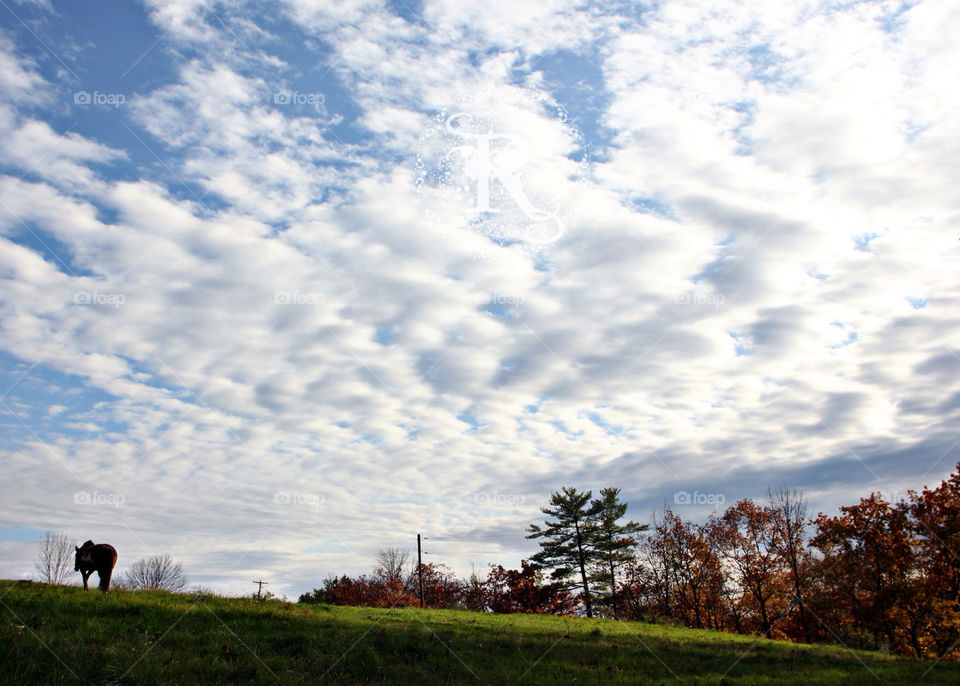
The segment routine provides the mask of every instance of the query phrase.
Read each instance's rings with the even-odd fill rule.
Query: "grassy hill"
[[[807,646],[665,625],[522,615],[490,615],[460,611],[308,606],[271,601],[148,592],[111,591],[107,596],[92,590],[19,581],[0,581],[0,684],[90,684],[365,683],[442,684],[473,683],[573,684],[909,684],[960,684],[960,665],[914,661],[833,646]]]

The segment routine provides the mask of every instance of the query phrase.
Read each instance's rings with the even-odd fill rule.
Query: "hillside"
[[[917,661],[832,646],[806,646],[664,625],[524,615],[490,615],[460,611],[310,606],[270,601],[147,592],[112,591],[106,595],[78,588],[0,580],[0,683],[179,684],[292,683],[411,683],[420,685],[461,683],[588,684],[855,684],[960,683],[960,665]]]

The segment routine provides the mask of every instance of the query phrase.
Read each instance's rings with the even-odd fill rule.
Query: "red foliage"
[[[410,595],[402,581],[390,580],[375,576],[369,577],[362,575],[355,579],[345,575],[340,577],[325,580],[323,591],[315,590],[312,596],[301,596],[301,602],[323,602],[336,605],[366,606],[375,607],[399,607],[417,604],[416,597]]]
[[[461,580],[453,576],[449,569],[444,565],[440,564],[427,563],[422,565],[422,571],[424,602],[424,607],[437,608],[452,608],[462,606],[464,601],[465,583]],[[414,604],[419,604],[418,596],[419,592],[419,581],[416,568],[408,576],[406,583],[406,589],[414,598]]]
[[[525,613],[571,615],[577,605],[577,600],[559,583],[543,583],[542,568],[523,559],[520,570],[506,569],[500,565],[492,565],[483,589],[484,608],[497,613]]]
[[[499,565],[492,565],[487,580],[481,581],[475,578],[468,583],[457,578],[443,565],[425,563],[422,568],[423,580],[424,606],[434,608],[466,607],[473,610],[509,613],[520,612],[531,613],[572,614],[577,603],[575,598],[558,583],[544,583],[541,568],[524,560],[520,570],[508,570]],[[364,575],[354,578],[343,576],[326,580],[323,588],[301,596],[300,602],[380,607],[419,606],[419,577],[415,568],[405,579],[388,576],[378,569],[371,578]]]

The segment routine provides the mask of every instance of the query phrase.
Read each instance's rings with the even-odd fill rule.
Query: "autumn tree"
[[[775,552],[781,559],[787,570],[792,597],[791,608],[795,608],[796,623],[800,637],[809,642],[812,636],[805,604],[805,600],[812,561],[806,546],[805,532],[809,517],[807,503],[803,495],[796,491],[782,486],[774,490],[767,490],[769,516],[769,523],[773,535],[771,539]]]
[[[465,583],[453,575],[449,568],[442,564],[430,563],[423,563],[422,568],[422,574],[424,601],[425,607],[436,608],[452,608],[462,606],[464,598]],[[416,597],[419,582],[417,570],[413,569],[406,579],[406,594],[411,597]]]
[[[657,615],[666,616],[658,602],[659,597],[657,593],[659,586],[658,581],[649,566],[642,561],[641,557],[644,553],[644,543],[642,540],[638,545],[635,558],[624,565],[620,588],[620,600],[619,605],[621,618],[632,620],[647,620],[652,616]]]
[[[668,547],[674,554],[673,566],[675,583],[674,594],[682,619],[687,625],[699,628],[719,628],[719,605],[722,601],[724,578],[714,529],[708,525],[699,525],[685,521],[668,510],[664,519],[669,525],[666,532],[671,542]]]
[[[740,586],[751,598],[759,630],[768,638],[772,637],[772,626],[777,612],[776,599],[782,592],[783,562],[777,551],[782,547],[774,524],[771,510],[745,498],[726,510],[716,523],[723,558],[731,564]]]
[[[655,512],[653,520],[653,532],[639,545],[635,564],[630,567],[628,575],[630,593],[637,605],[650,607],[660,616],[675,617],[673,591],[676,585],[678,560],[677,542],[672,530],[679,520],[668,508],[663,513]]]
[[[919,582],[913,558],[913,535],[908,517],[910,508],[904,502],[892,506],[881,495],[874,493],[856,505],[840,507],[840,516],[829,517],[821,513],[815,521],[817,532],[811,542],[824,556],[818,566],[822,588],[818,603],[818,615],[824,617],[833,625],[831,631],[837,633],[843,640],[871,648],[882,647],[883,643],[895,652],[902,652],[910,643],[909,634],[915,631],[916,615],[908,606],[916,600],[916,586]]]
[[[687,522],[668,508],[654,514],[653,529],[639,544],[635,561],[625,567],[625,575],[623,587],[625,603],[634,619],[641,617],[647,612],[675,618],[687,625],[700,628],[722,628],[725,619],[724,598],[724,575],[717,551],[717,543],[709,526]]]
[[[917,635],[914,643],[921,652],[930,652],[938,658],[960,657],[960,463],[955,472],[935,489],[924,488],[920,493],[911,493],[910,512],[915,535],[915,555],[918,572],[924,583],[924,593],[929,605],[928,627],[924,636]]]
[[[339,577],[333,576],[326,578],[323,582],[323,587],[319,589],[315,588],[311,593],[303,593],[297,602],[306,603],[323,603],[335,605],[375,605],[374,596],[368,592],[369,585],[363,577],[355,580],[347,575],[343,575]]]
[[[578,492],[574,487],[565,487],[560,491],[551,494],[551,507],[541,508],[541,512],[553,518],[546,520],[543,527],[533,524],[529,525],[527,538],[540,540],[541,550],[531,557],[531,561],[553,570],[551,577],[559,581],[565,581],[575,574],[579,574],[582,601],[588,617],[593,617],[593,607],[588,575],[588,571],[596,558],[592,533],[591,516],[588,507],[592,495],[592,491]]]
[[[573,612],[576,601],[561,583],[544,583],[541,567],[526,560],[521,560],[521,570],[507,569],[499,565],[492,565],[484,586],[485,607],[496,613],[529,613],[567,615]]]

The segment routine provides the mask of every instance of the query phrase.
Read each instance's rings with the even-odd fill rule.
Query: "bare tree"
[[[410,557],[409,551],[397,548],[385,548],[379,550],[376,555],[376,560],[378,565],[378,569],[382,570],[383,575],[389,580],[402,579],[404,569],[408,564]]]
[[[150,590],[181,591],[187,586],[188,581],[179,562],[174,562],[169,554],[162,554],[139,560],[134,563],[123,579],[123,587],[135,590]]]
[[[800,492],[781,486],[774,490],[768,489],[767,495],[772,516],[771,524],[776,534],[777,552],[788,565],[794,599],[793,602],[796,606],[801,627],[805,638],[809,640],[810,635],[805,606],[805,593],[810,563],[809,553],[805,549],[804,535],[808,519],[808,509],[806,500]]]
[[[45,583],[62,585],[68,582],[73,572],[74,560],[74,549],[72,541],[64,534],[55,534],[47,532],[41,540],[39,553],[35,564],[40,576],[40,580]]]

